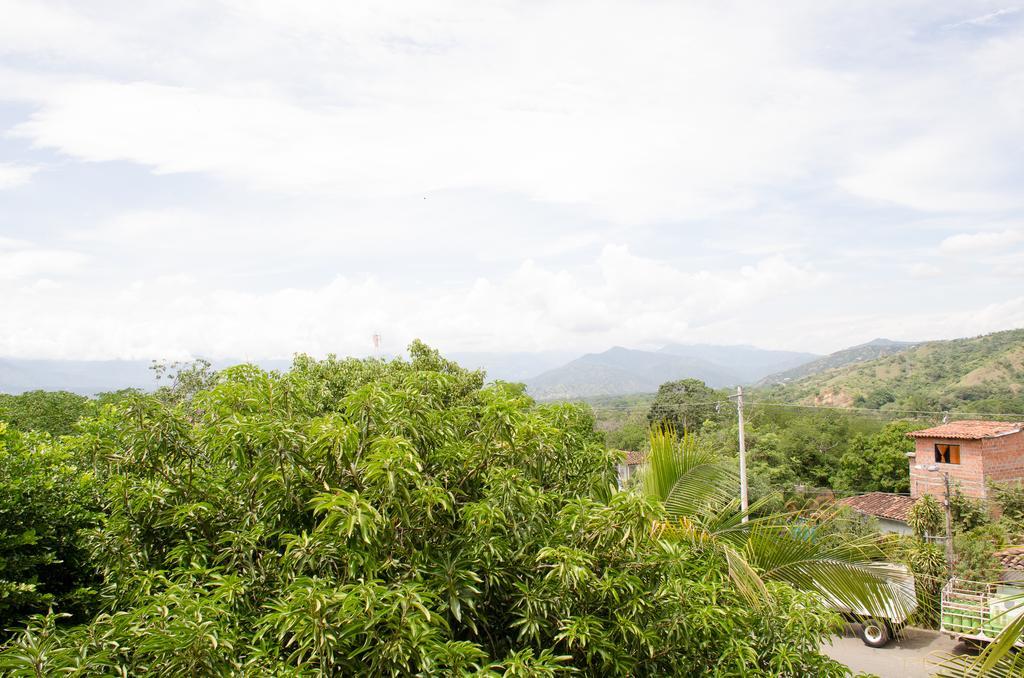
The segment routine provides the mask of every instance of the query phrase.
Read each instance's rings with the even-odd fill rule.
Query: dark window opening
[[[935,444],[935,459],[936,463],[956,464],[960,464],[960,445],[946,444]]]

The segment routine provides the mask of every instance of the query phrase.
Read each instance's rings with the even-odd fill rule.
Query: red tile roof
[[[990,438],[1018,432],[1022,430],[1022,424],[1015,423],[969,420],[951,422],[930,428],[911,432],[906,435],[916,438],[976,439]]]
[[[896,521],[907,522],[910,509],[916,500],[908,496],[891,494],[880,492],[869,493],[843,499],[839,503],[864,514]]]
[[[646,452],[640,451],[625,451],[625,464],[630,465],[639,465],[645,463],[647,458]]]
[[[993,554],[1001,564],[1004,570],[1019,570],[1024,571],[1024,546],[1017,546],[1004,549]]]

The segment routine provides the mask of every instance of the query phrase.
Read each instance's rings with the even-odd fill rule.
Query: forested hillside
[[[775,399],[812,404],[848,407],[853,406],[870,408],[1005,413],[1024,413],[1024,328],[963,339],[927,342],[896,354],[810,376],[795,382],[766,389],[763,394]]]
[[[786,383],[799,380],[804,378],[857,363],[861,363],[882,357],[899,353],[909,349],[919,344],[912,342],[894,341],[882,338],[878,338],[869,342],[847,348],[813,360],[805,362],[784,371],[767,376],[760,383],[766,385]]]

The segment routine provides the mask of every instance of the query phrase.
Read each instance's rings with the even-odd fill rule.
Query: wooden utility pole
[[[737,401],[738,423],[739,462],[741,506],[743,513],[742,522],[748,522],[747,512],[748,510],[748,493],[746,467],[746,459],[742,387],[738,386],[736,395]]]

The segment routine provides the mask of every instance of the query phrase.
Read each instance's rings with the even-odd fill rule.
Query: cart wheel
[[[865,645],[876,648],[884,647],[890,641],[891,635],[888,625],[884,622],[873,618],[867,618],[862,623],[860,636]]]

